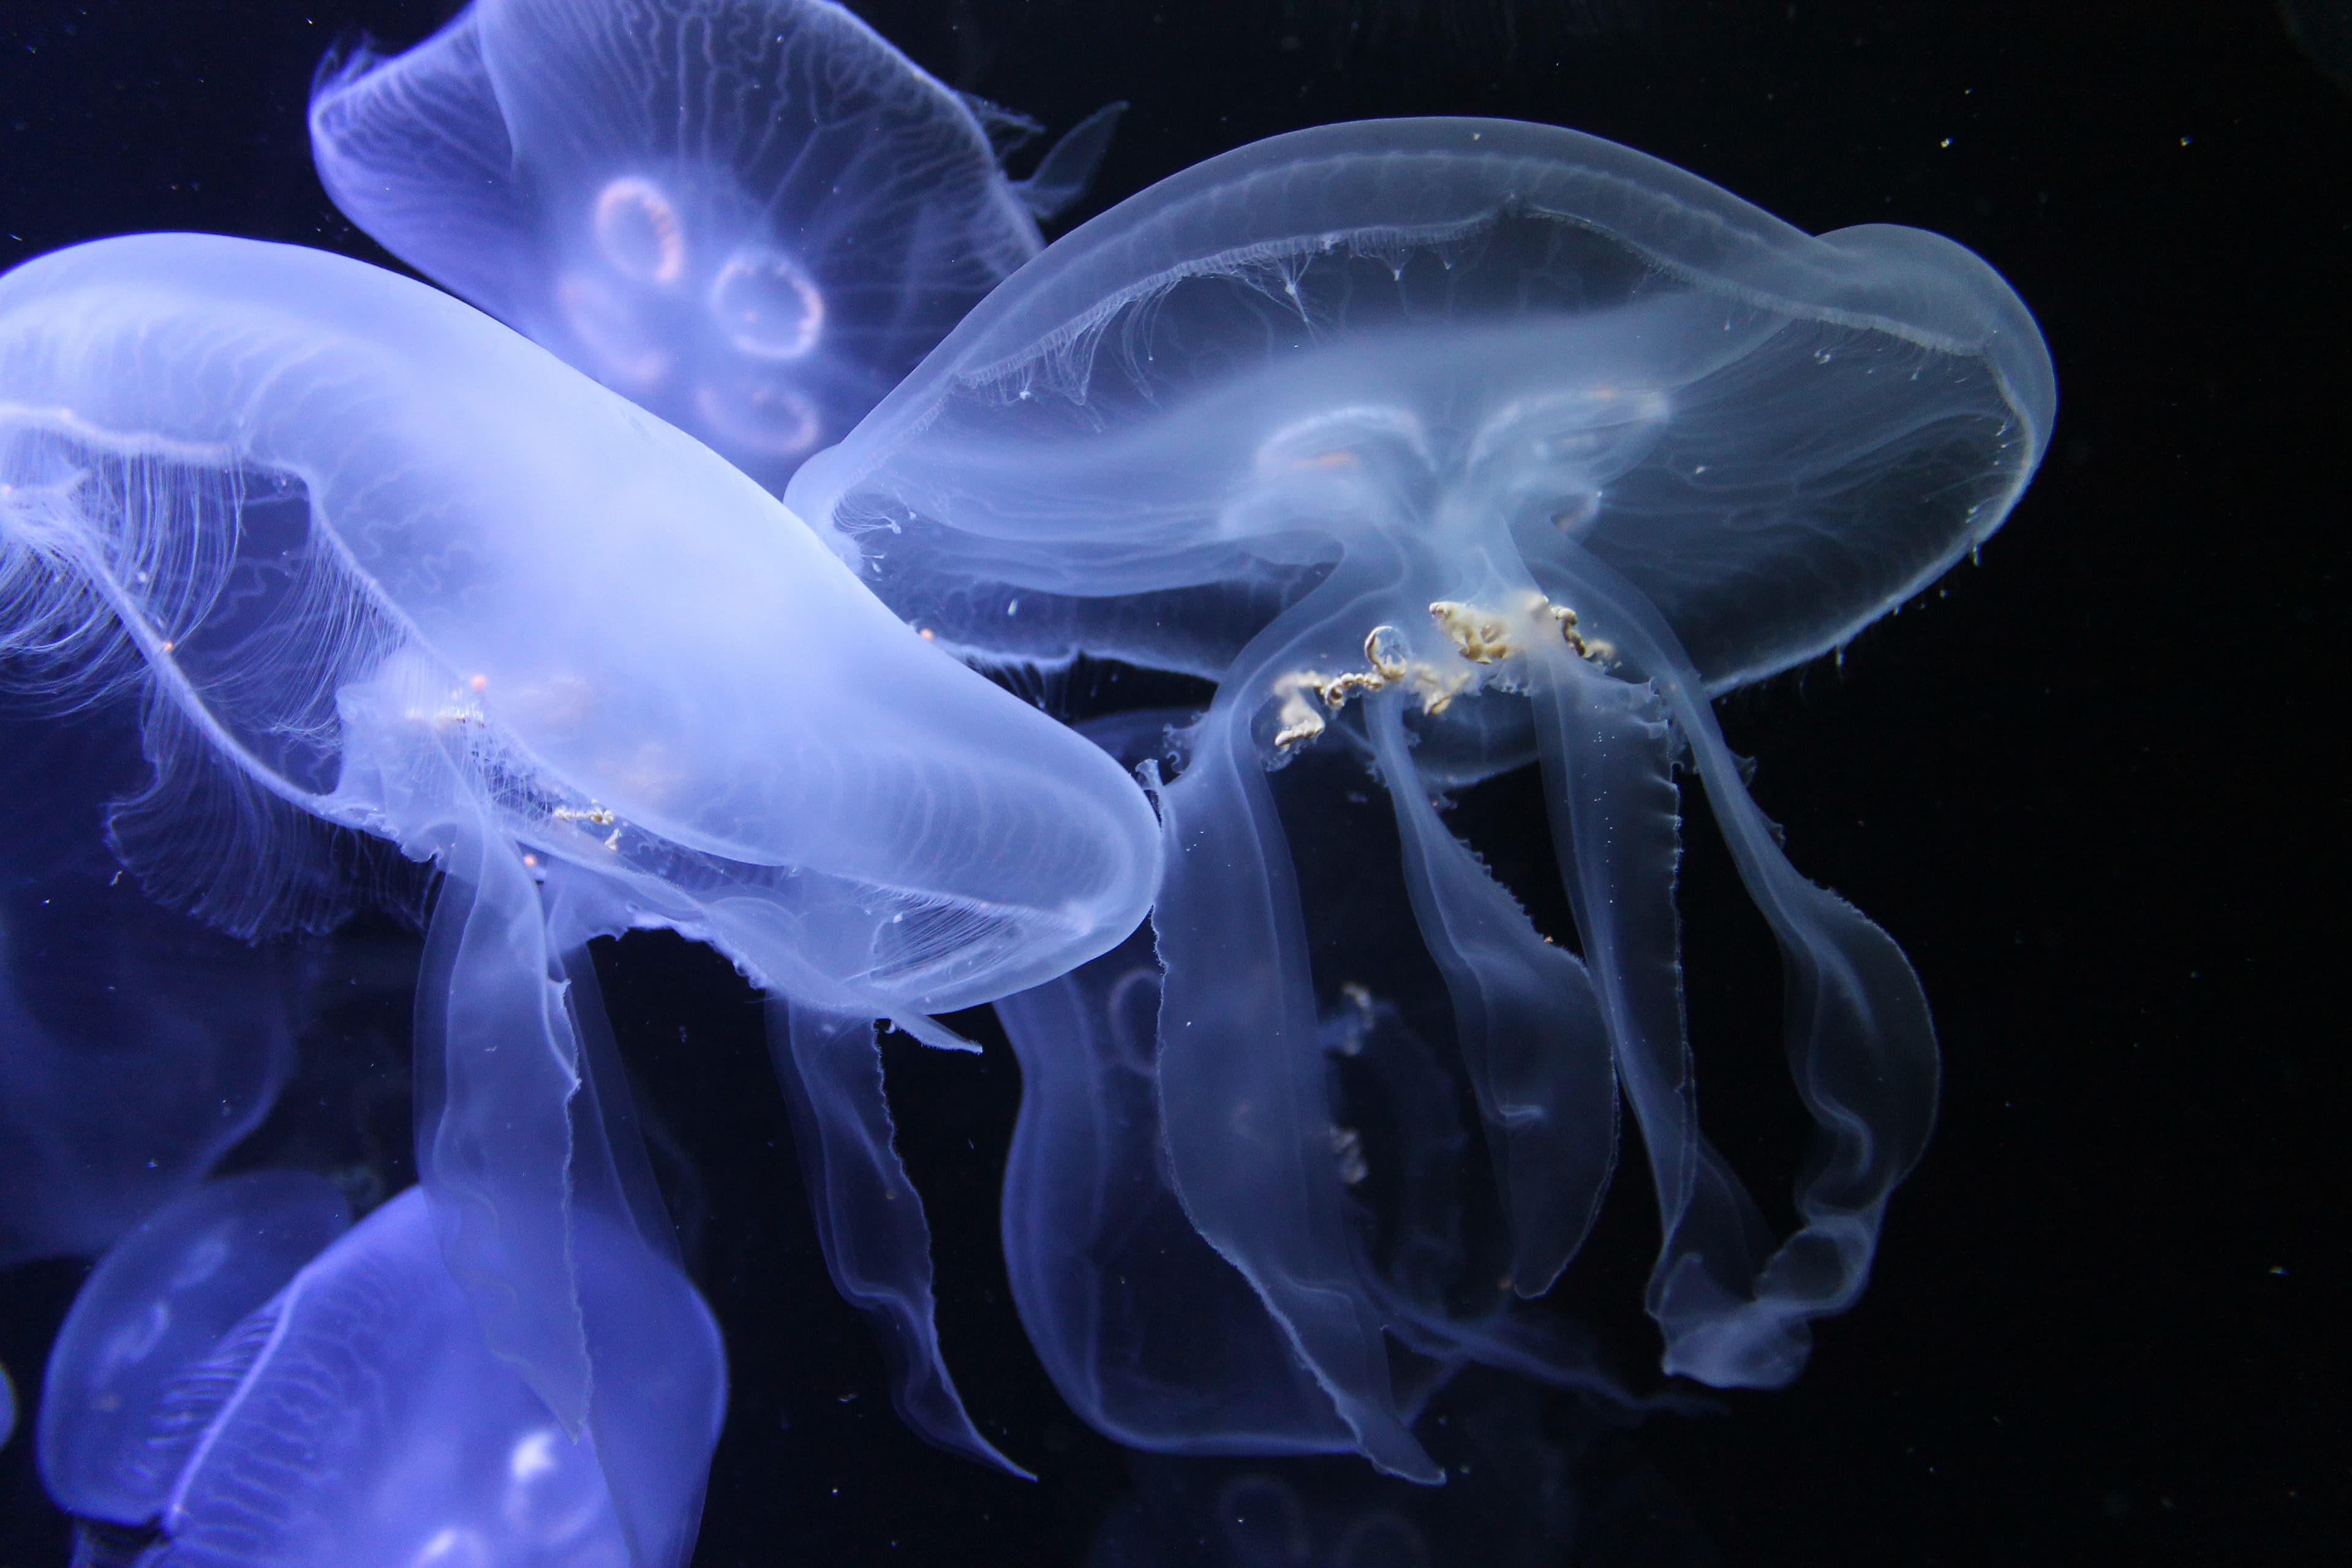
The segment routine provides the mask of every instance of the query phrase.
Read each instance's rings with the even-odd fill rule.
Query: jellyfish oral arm
[[[1028,1479],[1036,1479],[979,1435],[946,1368],[936,1329],[929,1228],[921,1204],[895,1148],[872,1016],[837,1013],[778,997],[769,1004],[771,1054],[793,1121],[796,1145],[828,1270],[841,1294],[877,1324],[892,1375],[894,1408],[927,1441]]]
[[[1778,1386],[1797,1375],[1808,1352],[1810,1321],[1847,1308],[1864,1289],[1887,1195],[1920,1156],[1934,1116],[1937,1075],[1934,1028],[1916,977],[1893,941],[1849,904],[1808,881],[1790,866],[1742,784],[1696,673],[1671,630],[1641,595],[1596,558],[1575,551],[1575,584],[1554,591],[1583,604],[1650,679],[1638,687],[1558,654],[1534,698],[1562,865],[1631,1100],[1651,1155],[1665,1236],[1648,1302],[1667,1338],[1666,1368],[1721,1386]],[[1780,943],[1785,966],[1787,1047],[1801,1097],[1818,1126],[1816,1155],[1795,1194],[1803,1226],[1777,1247],[1755,1204],[1699,1133],[1682,1007],[1672,884],[1678,828],[1667,773],[1674,732],[1685,741],[1743,882]]]
[[[1511,897],[1443,823],[1413,768],[1398,699],[1370,703],[1368,723],[1398,825],[1410,897],[1421,934],[1445,979],[1460,1045],[1483,1120],[1513,1239],[1513,1289],[1525,1298],[1547,1291],[1583,1241],[1609,1184],[1617,1151],[1617,1075],[1591,978],[1580,958],[1541,938]]]
[[[1225,696],[1200,728],[1191,765],[1161,795],[1167,861],[1155,924],[1165,974],[1159,1065],[1161,1118],[1178,1194],[1199,1233],[1249,1279],[1369,1458],[1383,1471],[1429,1484],[1443,1478],[1396,1409],[1381,1315],[1361,1290],[1341,1179],[1326,1141],[1331,1119],[1297,889],[1262,763],[1246,738],[1253,703]]]
[[[1050,220],[1083,196],[1097,172],[1117,127],[1129,105],[1122,100],[1104,106],[1073,126],[1045,153],[1029,177],[1010,183],[1015,195],[1033,216],[1040,220]]]
[[[451,825],[440,864],[446,875],[428,930],[415,1021],[418,1168],[446,1263],[467,1298],[492,1352],[517,1370],[569,1433],[577,1436],[588,1419],[593,1379],[581,1308],[572,1236],[574,1158],[571,1107],[582,1082],[580,1046],[566,1010],[562,966],[551,952],[537,885],[511,846],[480,823]]]

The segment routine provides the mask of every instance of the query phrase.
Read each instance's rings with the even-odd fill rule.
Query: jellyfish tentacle
[[[1196,1229],[1250,1280],[1355,1437],[1358,1448],[1382,1471],[1430,1484],[1444,1478],[1400,1415],[1388,1366],[1382,1318],[1362,1289],[1340,1175],[1328,1143],[1331,1110],[1297,882],[1263,764],[1248,736],[1262,679],[1234,680],[1195,731],[1190,765],[1160,795],[1166,862],[1153,927],[1166,979],[1160,1016],[1160,1089],[1161,1117],[1175,1189]]]
[[[1738,1312],[1751,1277],[1769,1250],[1770,1236],[1756,1205],[1706,1143],[1697,1122],[1696,1088],[1685,1016],[1675,883],[1680,851],[1678,805],[1669,773],[1674,742],[1664,707],[1649,686],[1605,676],[1564,648],[1542,651],[1534,706],[1557,853],[1618,1061],[1620,1076],[1648,1152],[1664,1236],[1646,1296],[1649,1310],[1666,1332],[1670,1367],[1694,1326]],[[1802,1364],[1803,1346],[1782,1346],[1771,1367],[1731,1380],[1741,1384],[1786,1381]]]
[[[1745,886],[1774,931],[1787,973],[1786,1040],[1799,1094],[1818,1127],[1814,1154],[1794,1194],[1804,1226],[1779,1247],[1755,1280],[1756,1313],[1797,1323],[1845,1310],[1864,1289],[1887,1197],[1922,1154],[1933,1124],[1939,1081],[1938,1050],[1927,1003],[1914,969],[1891,938],[1852,904],[1805,879],[1789,861],[1740,780],[1695,678],[1673,683],[1677,724],[1689,738],[1715,815]],[[1696,1334],[1685,1353],[1694,1368],[1738,1361],[1745,1348],[1738,1333],[1725,1345]]]
[[[1517,903],[1438,818],[1408,754],[1401,697],[1382,697],[1367,703],[1368,721],[1402,842],[1409,894],[1423,939],[1444,978],[1455,1014],[1457,1039],[1476,1096],[1513,1239],[1513,1287],[1522,1298],[1538,1297],[1549,1288],[1587,1236],[1614,1167],[1618,1132],[1616,1069],[1591,976],[1578,956],[1541,938]]]
[[[1740,1288],[1726,1298],[1718,1264],[1713,1278],[1666,1257],[1652,1284],[1652,1309],[1669,1335],[1668,1368],[1723,1385],[1778,1385],[1801,1368],[1811,1319],[1844,1310],[1864,1289],[1887,1196],[1921,1154],[1934,1119],[1939,1069],[1933,1025],[1916,974],[1890,937],[1847,901],[1809,881],[1790,865],[1741,782],[1696,671],[1670,628],[1641,595],[1595,557],[1576,551],[1574,598],[1602,620],[1618,647],[1651,679],[1647,687],[1686,744],[1745,888],[1776,936],[1786,973],[1785,1037],[1799,1094],[1817,1126],[1814,1151],[1794,1196],[1803,1224],[1795,1235],[1756,1256]],[[1694,1177],[1705,1189],[1737,1184],[1693,1129]]]
[[[1170,1452],[1325,1453],[1349,1450],[1354,1440],[1255,1288],[1193,1228],[1168,1176],[1158,1099],[1156,1053],[1162,978],[1150,936],[1141,932],[1119,949],[1058,979],[995,1005],[1021,1063],[1023,1101],[1004,1177],[1002,1233],[1012,1290],[1032,1342],[1066,1400],[1091,1425],[1127,1447]]]
[[[569,1434],[576,1438],[589,1420],[593,1379],[572,1242],[574,1163],[572,1101],[583,1082],[580,1044],[570,1016],[562,963],[551,950],[536,884],[512,847],[481,822],[451,824],[436,831],[445,876],[427,931],[415,1018],[418,1169],[447,1268],[462,1288],[493,1353],[515,1367]]]
[[[580,1047],[583,1084],[575,1101],[572,1188],[577,1205],[635,1229],[645,1247],[668,1264],[683,1268],[677,1230],[648,1157],[643,1127],[614,1036],[588,942],[599,937],[619,937],[631,929],[632,912],[610,884],[572,863],[551,856],[539,868],[549,945],[566,980],[565,1009]]]
[[[1041,221],[1051,220],[1083,197],[1103,162],[1117,127],[1129,105],[1119,100],[1095,110],[1068,130],[1045,152],[1028,178],[1010,182],[1013,192],[1033,216]]]
[[[901,1418],[926,1440],[1031,1480],[1035,1478],[980,1436],[945,1365],[936,1327],[929,1234],[921,1202],[895,1148],[874,1018],[778,998],[770,1002],[770,1051],[793,1121],[795,1140],[826,1264],[838,1291],[874,1321],[891,1370],[893,1404]]]

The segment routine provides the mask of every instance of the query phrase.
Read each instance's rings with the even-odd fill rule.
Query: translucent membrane
[[[715,1324],[690,1286],[634,1235],[593,1221],[580,1229],[583,1317],[598,1354],[599,1381],[588,1431],[568,1436],[519,1374],[488,1351],[464,1294],[446,1268],[424,1194],[412,1188],[292,1273],[290,1247],[326,1239],[293,1215],[291,1176],[266,1173],[201,1194],[205,1230],[177,1247],[135,1240],[111,1255],[79,1300],[51,1369],[74,1390],[109,1368],[110,1349],[131,1349],[139,1397],[118,1405],[82,1398],[43,1426],[45,1476],[66,1507],[157,1527],[161,1538],[139,1561],[154,1568],[224,1563],[390,1563],[658,1568],[688,1560],[724,1403],[724,1365]],[[270,1293],[223,1324],[217,1309],[257,1289]]]
[[[173,1382],[208,1355],[220,1337],[277,1294],[299,1269],[351,1226],[347,1205],[331,1183],[304,1173],[258,1172],[212,1184],[159,1210],[109,1251],[79,1292],[52,1349],[43,1382],[39,1456],[44,1483],[61,1507],[84,1517],[135,1525],[156,1517],[175,1478],[165,1458]]]
[[[1479,1123],[1475,1152],[1507,1219],[1509,1289],[1540,1294],[1577,1252],[1612,1171],[1621,1099],[1646,1150],[1664,1237],[1647,1297],[1673,1369],[1723,1385],[1781,1384],[1798,1372],[1814,1321],[1862,1290],[1887,1196],[1923,1148],[1937,1092],[1935,1037],[1916,977],[1883,931],[1792,869],[1716,729],[1708,697],[1838,646],[1999,528],[2041,458],[2055,407],[2049,356],[2024,305],[1981,259],[1941,237],[1881,225],[1810,237],[1694,176],[1591,136],[1505,121],[1430,120],[1341,124],[1270,140],[1186,170],[1062,238],[987,300],[845,441],[802,468],[786,492],[795,509],[862,542],[867,581],[939,641],[1002,661],[1104,656],[1213,679],[1215,700],[1166,747],[1153,1127],[1185,1219],[1260,1299],[1355,1447],[1396,1474],[1435,1479],[1392,1363],[1403,1321],[1363,1267],[1350,1196],[1363,1165],[1325,1059],[1322,1025],[1356,989],[1445,1026]],[[1784,993],[1755,1003],[1777,1017],[1816,1141],[1794,1194],[1799,1228],[1779,1237],[1700,1131],[1682,991],[1677,764],[1694,770],[1785,963]],[[1541,934],[1440,814],[1444,792],[1538,763],[1574,930]],[[1138,1016],[1117,979],[1061,993],[1055,1033],[1091,1061],[1139,1060]],[[1024,1308],[1061,1368],[1102,1361],[1102,1317]],[[1229,1447],[1306,1431],[1288,1409],[1247,1434],[1223,1426],[1246,1401],[1197,1398],[1202,1437]],[[1088,1159],[1082,1090],[1047,1105],[1063,1160]],[[1112,1107],[1140,1092],[1106,1064],[1089,1091]],[[1356,933],[1411,926],[1417,952],[1360,945]],[[1377,787],[1389,820],[1349,814]],[[1391,856],[1402,867],[1366,882],[1360,863]]]
[[[313,153],[328,192],[352,220],[411,264],[718,449],[763,482],[779,487],[801,460],[840,437],[981,298],[1040,247],[1036,221],[1077,198],[1107,147],[1119,105],[1081,122],[1021,182],[1004,176],[998,154],[1037,133],[1035,122],[948,89],[831,0],[478,0],[430,40],[389,59],[365,51],[328,65],[310,109]]]
[[[893,1017],[926,1038],[951,1042],[926,1016],[1033,984],[1111,946],[1140,920],[1159,876],[1150,806],[1115,763],[915,636],[870,595],[823,539],[714,454],[446,294],[321,253],[193,235],[104,241],[37,259],[0,283],[0,652],[10,683],[51,711],[135,701],[147,775],[110,813],[111,847],[146,893],[240,936],[331,925],[368,893],[354,847],[374,840],[439,869],[417,1005],[419,1170],[448,1264],[499,1357],[518,1369],[568,1433],[581,1431],[595,1381],[578,1261],[593,1165],[614,1160],[603,1119],[626,1111],[614,1079],[594,1115],[585,1058],[603,1026],[582,974],[589,939],[639,925],[669,926],[716,944],[758,984],[833,1014]],[[851,1141],[831,1157],[896,1166],[887,1145]],[[620,1182],[602,1220],[635,1224]],[[879,1100],[844,1120],[873,1126]]]

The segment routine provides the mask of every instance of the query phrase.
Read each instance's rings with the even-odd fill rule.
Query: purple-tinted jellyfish
[[[262,1171],[215,1182],[157,1210],[108,1251],[79,1291],[52,1348],[42,1386],[38,1454],[44,1483],[59,1506],[79,1517],[126,1524],[145,1523],[159,1511],[175,1477],[161,1462],[161,1426],[187,1367],[206,1358],[220,1337],[269,1300],[309,1261],[351,1226],[349,1208],[332,1183],[305,1173]]]
[[[1004,177],[999,154],[1037,131],[1033,121],[948,90],[832,0],[477,0],[437,35],[396,58],[362,53],[323,72],[310,113],[320,176],[344,214],[406,261],[778,488],[806,455],[837,439],[984,294],[1040,248],[1036,220],[1074,200],[1090,178],[1117,120],[1116,105],[1074,129],[1022,183]]]
[[[183,1235],[144,1234],[110,1256],[77,1302],[52,1360],[42,1426],[44,1474],[59,1503],[84,1515],[154,1529],[138,1568],[319,1564],[459,1565],[474,1568],[674,1568],[689,1556],[724,1403],[725,1370],[716,1325],[690,1284],[629,1227],[592,1220],[578,1230],[582,1314],[599,1367],[587,1430],[568,1435],[520,1376],[487,1349],[465,1294],[447,1271],[423,1193],[413,1188],[335,1240],[345,1221],[331,1191],[304,1193],[296,1175],[272,1173],[241,1178],[190,1199]],[[222,1322],[215,1309],[257,1294]]]
[[[2039,461],[2055,408],[2052,367],[2029,312],[1983,261],[1944,237],[1883,225],[1810,237],[1697,178],[1623,148],[1562,130],[1506,121],[1441,120],[1338,125],[1271,140],[1187,170],[1064,237],[984,302],[845,442],[803,468],[787,492],[795,509],[859,540],[869,581],[910,621],[979,656],[1052,664],[1081,652],[1213,678],[1218,691],[1160,787],[1166,872],[1159,907],[1158,1110],[1173,1185],[1192,1225],[1256,1289],[1359,1448],[1393,1472],[1433,1479],[1390,1370],[1391,1319],[1355,1272],[1344,1154],[1319,1042],[1322,1017],[1358,973],[1320,962],[1308,936],[1336,870],[1295,850],[1289,825],[1328,809],[1336,757],[1348,788],[1387,802],[1386,824],[1328,853],[1401,857],[1401,896],[1338,910],[1354,921],[1412,921],[1423,963],[1443,985],[1512,1239],[1512,1288],[1542,1293],[1579,1247],[1611,1173],[1621,1092],[1647,1151],[1664,1238],[1647,1296],[1673,1370],[1726,1386],[1782,1384],[1802,1365],[1811,1320],[1850,1306],[1863,1288],[1887,1195],[1923,1149],[1937,1100],[1935,1035],[1914,973],[1885,932],[1791,868],[1717,731],[1709,697],[1833,648],[1969,552],[2003,521]],[[1799,1228],[1780,1237],[1700,1131],[1685,1024],[1677,906],[1678,765],[1696,774],[1748,890],[1781,947],[1789,1059],[1818,1140],[1794,1194]],[[1539,762],[1574,928],[1549,942],[1439,813],[1446,790]]]
[[[66,704],[136,696],[152,777],[112,819],[114,848],[150,892],[237,933],[332,922],[352,895],[331,871],[365,837],[443,872],[425,942],[416,1020],[419,1171],[450,1266],[489,1339],[572,1432],[586,1418],[593,1362],[577,1277],[585,1164],[606,1157],[602,1131],[575,1126],[586,1058],[602,1029],[584,944],[632,926],[670,927],[713,944],[792,1007],[794,1053],[820,1065],[786,1083],[830,1098],[815,1157],[845,1192],[904,1181],[881,1104],[872,1020],[886,1016],[936,1044],[961,1045],[927,1016],[1036,984],[1115,944],[1141,920],[1159,875],[1150,806],[1114,761],[919,639],[869,595],[825,542],[719,458],[458,300],[406,279],[318,252],[206,237],[149,235],[42,257],[0,281],[0,657],[10,682]],[[832,1201],[820,1209],[829,1250],[868,1217],[890,1240],[862,1254],[861,1290],[905,1353],[902,1408],[935,1439],[989,1457],[938,1364],[920,1216]]]

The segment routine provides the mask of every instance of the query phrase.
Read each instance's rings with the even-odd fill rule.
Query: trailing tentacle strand
[[[1651,1144],[1668,1228],[1649,1304],[1668,1336],[1667,1367],[1720,1385],[1778,1385],[1803,1364],[1810,1320],[1844,1310],[1864,1288],[1887,1196],[1922,1152],[1934,1118],[1938,1073],[1934,1027],[1916,976],[1892,939],[1849,904],[1796,872],[1745,789],[1699,682],[1670,629],[1632,586],[1590,556],[1577,563],[1579,590],[1650,681],[1642,686],[1557,682],[1538,713],[1563,746],[1579,738],[1584,760],[1562,776],[1559,802],[1570,818],[1577,859],[1563,868],[1604,941],[1626,923],[1607,871],[1646,830],[1653,860],[1663,851],[1656,805],[1638,816],[1592,744],[1612,706],[1647,705],[1663,748],[1665,718],[1687,744],[1740,876],[1780,947],[1786,977],[1785,1037],[1799,1093],[1818,1128],[1815,1152],[1795,1193],[1802,1226],[1775,1247],[1751,1201],[1696,1132],[1684,1047],[1669,1049],[1664,977],[1652,973],[1645,1016],[1624,1013],[1620,1053],[1632,1047],[1657,1070],[1655,1087],[1639,1084],[1629,1066],[1627,1084]],[[1672,910],[1650,910],[1651,944],[1659,941]],[[1664,780],[1663,749],[1647,772]]]

